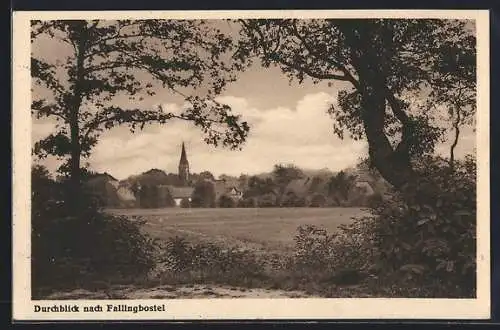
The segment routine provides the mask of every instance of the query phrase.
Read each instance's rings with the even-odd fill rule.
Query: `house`
[[[127,183],[119,181],[108,173],[99,173],[94,175],[85,182],[86,188],[106,207],[132,207],[136,206],[136,198],[130,187]]]
[[[227,195],[231,198],[235,200],[239,200],[242,198],[243,194],[244,193],[235,187],[233,186],[229,188],[228,187]]]
[[[232,199],[236,202],[240,200],[243,196],[243,192],[239,189],[237,187],[233,182],[222,179],[223,180],[218,180],[210,181],[213,183],[215,192],[215,201],[219,201],[222,196],[226,196]]]
[[[192,194],[195,188],[191,187],[177,187],[170,185],[159,185],[160,194],[160,198],[164,199],[169,198],[173,199],[176,207],[180,207],[182,200],[187,199],[190,203],[192,200]],[[167,201],[164,203],[168,205]]]

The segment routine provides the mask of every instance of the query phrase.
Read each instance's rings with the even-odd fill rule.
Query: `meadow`
[[[212,241],[224,243],[235,244],[257,250],[264,250],[268,252],[285,252],[293,247],[295,234],[298,227],[302,225],[314,225],[322,227],[333,233],[339,225],[352,222],[352,218],[366,214],[366,210],[359,208],[208,208],[204,209],[190,208],[166,208],[162,209],[118,209],[108,210],[110,213],[135,217],[139,217],[145,220],[144,230],[152,236],[163,240],[177,236],[184,237],[190,241]]]

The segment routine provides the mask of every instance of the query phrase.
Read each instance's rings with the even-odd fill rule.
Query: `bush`
[[[257,199],[254,197],[246,197],[248,198],[243,198],[238,201],[237,206],[237,207],[244,208],[252,208],[257,207]]]
[[[189,199],[187,198],[183,198],[180,203],[180,207],[183,208],[189,208],[191,207],[191,203]]]
[[[264,261],[251,251],[243,249],[237,246],[230,247],[210,242],[202,242],[190,243],[185,238],[179,237],[174,237],[166,242],[163,247],[160,262],[152,273],[151,276],[171,282],[176,281],[186,283],[210,282],[223,284],[247,286],[251,284],[249,281],[253,281],[260,280],[265,277],[264,272]]]
[[[219,199],[219,207],[224,208],[232,208],[236,205],[235,204],[234,200],[230,197],[226,195],[222,195]]]
[[[294,272],[306,272],[315,276],[308,276],[313,281],[323,281],[326,279],[331,282],[337,284],[357,284],[366,273],[369,268],[369,261],[373,260],[372,255],[373,254],[369,232],[366,227],[367,223],[364,221],[357,221],[348,226],[341,226],[337,232],[330,234],[323,228],[312,225],[300,226],[295,237],[295,247],[292,262],[294,268]]]
[[[395,196],[390,200],[381,203],[373,209],[373,216],[376,220],[374,229],[377,239],[375,243],[380,253],[380,268],[393,273],[394,277],[405,286],[421,285],[426,287],[429,295],[449,297],[471,297],[475,295],[476,269],[475,231],[476,225],[476,174],[475,161],[471,158],[456,163],[452,172],[446,161],[438,158],[428,158],[417,166],[418,173],[423,179],[416,193],[426,197],[426,193],[430,186],[437,187],[440,193],[436,199],[429,198],[423,202],[417,202],[407,197]]]
[[[305,207],[306,205],[306,199],[303,197],[298,197],[295,193],[291,192],[290,192],[283,196],[281,203],[282,208],[283,207]]]
[[[275,207],[276,205],[277,199],[275,194],[271,193],[267,193],[259,197],[258,202],[258,207]]]
[[[340,226],[337,232],[330,234],[323,229],[313,226],[300,227],[297,234],[294,261],[296,267],[307,270],[311,273],[331,274],[337,284],[340,280],[340,273],[349,274],[349,278],[355,274],[367,284],[374,294],[392,297],[475,297],[476,269],[475,233],[476,221],[475,162],[470,158],[463,162],[457,162],[452,172],[447,163],[437,158],[429,158],[417,167],[417,172],[423,179],[416,193],[425,196],[429,185],[437,186],[440,192],[439,197],[423,203],[396,193],[388,200],[378,199],[373,202],[370,216],[357,219],[352,224]]]
[[[34,181],[32,199],[32,281],[34,296],[45,287],[54,288],[72,287],[89,285],[94,281],[109,281],[134,278],[145,275],[154,265],[154,257],[156,246],[155,241],[140,231],[141,222],[104,213],[98,207],[93,199],[87,195],[83,194],[78,212],[69,208],[68,197],[73,195],[68,192],[65,183],[57,183],[51,180],[45,181]],[[46,194],[39,194],[42,190]]]
[[[376,208],[379,205],[384,201],[384,198],[382,194],[378,192],[375,192],[373,195],[369,196],[367,203],[368,206],[372,208]]]
[[[326,269],[330,269],[332,265],[331,258],[333,235],[329,235],[325,229],[312,225],[307,225],[305,226],[300,226],[294,239],[295,243],[294,260],[295,265],[303,268],[312,270],[321,268]]]

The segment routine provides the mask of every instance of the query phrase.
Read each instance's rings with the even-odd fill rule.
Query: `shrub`
[[[296,266],[307,269],[320,269],[318,268],[328,269],[332,266],[331,261],[332,243],[334,236],[329,234],[325,229],[312,225],[308,225],[304,226],[300,226],[294,239],[295,243],[294,258],[294,262]]]
[[[235,206],[235,204],[234,200],[230,197],[226,195],[222,195],[219,199],[219,207],[224,208],[231,208]]]
[[[452,172],[446,162],[438,158],[429,158],[417,167],[417,172],[423,179],[417,193],[425,195],[429,185],[437,186],[440,192],[438,198],[423,203],[394,192],[388,200],[379,199],[372,202],[371,215],[356,219],[352,224],[340,226],[335,233],[329,234],[323,229],[313,226],[304,226],[299,228],[296,238],[294,261],[295,265],[312,273],[330,273],[335,283],[342,281],[340,274],[349,274],[344,278],[352,278],[354,273],[369,286],[373,293],[386,296],[423,297],[475,297],[476,267],[475,235],[476,219],[475,162],[470,158],[462,162],[457,162]]]
[[[238,201],[237,206],[237,207],[244,208],[250,208],[257,207],[257,199],[254,197],[246,197],[248,198],[243,198]]]
[[[275,194],[271,193],[267,193],[259,197],[258,202],[258,207],[275,207],[277,199]]]
[[[327,280],[332,283],[339,284],[356,284],[368,273],[369,265],[369,261],[373,260],[372,256],[373,252],[367,223],[363,221],[357,221],[352,224],[347,226],[341,226],[337,232],[330,234],[323,228],[312,225],[300,226],[295,237],[295,246],[292,263],[294,268],[293,272],[298,273],[305,272],[309,274],[308,278],[313,281],[320,282]]]
[[[166,242],[163,246],[160,261],[156,268],[150,275],[154,277],[169,281],[178,281],[186,283],[207,282],[234,285],[239,285],[248,286],[250,280],[258,280],[264,278],[264,260],[259,258],[255,253],[237,246],[225,246],[209,242],[200,242],[192,243],[181,237],[174,237]]]
[[[374,208],[381,204],[384,200],[384,198],[382,194],[378,192],[375,192],[373,195],[369,196],[367,203],[368,206],[372,208]]]
[[[180,207],[183,208],[189,208],[191,207],[191,203],[189,199],[187,198],[183,198],[180,202]]]
[[[409,198],[396,195],[390,200],[381,203],[373,209],[373,216],[376,220],[374,229],[377,239],[375,243],[380,253],[381,268],[394,274],[394,277],[407,286],[424,285],[429,289],[427,294],[448,297],[470,297],[475,295],[476,265],[475,235],[476,221],[476,177],[475,161],[470,158],[456,163],[453,172],[449,167],[446,161],[438,158],[428,158],[417,166],[418,173],[423,179],[416,193],[425,196],[429,186],[437,187],[440,193],[437,198],[417,202]]]
[[[141,221],[106,214],[100,210],[93,199],[86,194],[82,194],[81,208],[76,212],[68,207],[68,197],[73,195],[68,192],[66,183],[57,183],[51,180],[47,180],[38,185],[39,181],[32,188],[32,281],[35,297],[42,288],[72,287],[90,285],[93,280],[110,281],[136,277],[144,275],[153,267],[156,244],[154,240],[140,231]]]
[[[297,196],[294,192],[288,192],[287,194],[282,197],[281,206],[284,207],[302,207],[306,206],[306,198]]]

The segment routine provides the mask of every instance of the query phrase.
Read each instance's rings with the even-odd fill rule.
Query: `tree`
[[[271,178],[261,178],[257,176],[250,176],[248,179],[248,189],[244,193],[244,198],[260,196],[269,193],[274,193],[275,184]]]
[[[231,40],[203,21],[187,20],[126,20],[110,21],[59,20],[55,21],[32,21],[31,42],[43,42],[42,37],[57,40],[69,50],[70,55],[55,62],[32,53],[31,73],[35,87],[45,90],[46,97],[34,97],[32,104],[32,113],[38,118],[46,117],[57,120],[57,131],[37,143],[34,150],[40,157],[51,155],[69,159],[65,166],[69,173],[74,193],[78,193],[81,177],[81,157],[88,157],[103,131],[119,125],[127,125],[132,132],[150,123],[165,123],[173,119],[190,121],[205,133],[205,141],[210,144],[237,147],[246,139],[248,125],[232,114],[228,106],[216,102],[214,98],[234,76],[225,61],[224,54],[231,46]],[[142,101],[146,97],[160,92],[166,91],[185,100],[187,105],[180,113],[159,107],[155,109],[128,108],[117,101],[117,96],[126,96],[132,104]]]
[[[285,165],[279,164],[275,165],[272,173],[274,181],[278,186],[280,190],[280,194],[284,194],[283,193],[286,187],[291,181],[305,177],[301,169],[291,164]]]
[[[429,101],[428,107],[431,108],[440,106],[446,108],[448,117],[444,119],[449,120],[452,124],[450,129],[455,133],[450,148],[450,154],[449,163],[452,170],[454,169],[455,155],[454,151],[458,143],[460,132],[460,126],[474,123],[476,108],[476,95],[475,84],[476,84],[475,73],[474,58],[469,55],[475,51],[475,37],[468,34],[459,48],[451,42],[447,43],[442,47],[449,50],[441,55],[446,58],[441,62],[436,62],[434,68],[435,73],[431,94],[432,96]],[[456,65],[462,62],[472,62],[471,65]]]
[[[303,207],[306,205],[306,201],[304,197],[300,197],[295,193],[291,191],[282,196],[280,206],[285,207]]]
[[[215,179],[214,175],[209,171],[204,171],[200,173],[199,176],[201,179],[205,179],[209,180],[214,181]]]
[[[234,182],[238,180],[238,178],[236,177],[224,174],[220,174],[222,175],[219,175],[218,179],[223,181],[230,182]]]
[[[216,196],[214,184],[210,182],[202,180],[197,182],[195,186],[192,195],[191,207],[200,207],[211,208],[216,206]]]
[[[152,189],[150,185],[142,185],[139,191],[138,199],[140,203],[139,206],[142,208],[150,208],[152,204],[151,201]]]
[[[383,177],[396,188],[403,191],[415,191],[419,178],[412,167],[412,160],[433,151],[434,145],[444,131],[433,122],[435,113],[414,100],[423,97],[430,101],[437,97],[431,92],[442,73],[434,70],[436,66],[454,68],[445,74],[452,76],[458,72],[472,82],[466,89],[475,88],[475,47],[473,32],[467,28],[470,22],[455,20],[407,19],[363,19],[311,20],[282,19],[278,20],[238,20],[242,27],[237,57],[242,61],[257,56],[264,66],[276,65],[292,80],[302,81],[306,78],[312,79],[314,83],[340,81],[349,85],[338,93],[338,105],[332,105],[329,112],[334,119],[334,132],[342,139],[346,133],[356,139],[367,138],[370,159]],[[460,56],[448,56],[451,47],[459,51]],[[426,195],[431,199],[437,192],[428,191]]]
[[[47,211],[50,203],[55,204],[58,202],[56,201],[50,201],[56,196],[61,197],[63,194],[58,191],[57,183],[50,177],[50,174],[47,168],[41,165],[33,165],[31,169],[31,184],[32,188],[31,191],[32,215],[32,219],[38,219],[43,211]]]
[[[157,186],[158,194],[158,207],[174,207],[176,204],[168,188],[164,186]]]
[[[165,184],[170,185],[177,186],[181,185],[181,183],[178,174],[172,173],[167,173],[166,177]]]
[[[328,185],[328,191],[329,195],[341,200],[345,201],[348,199],[349,193],[355,181],[355,177],[351,175],[347,174],[343,171],[341,171],[330,178]]]
[[[241,174],[238,179],[238,188],[240,191],[244,191],[249,188],[248,187],[249,176],[245,174]]]

